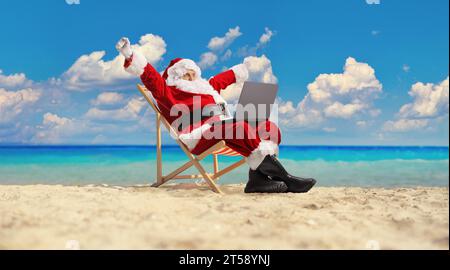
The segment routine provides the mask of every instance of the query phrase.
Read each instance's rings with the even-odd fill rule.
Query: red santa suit
[[[152,94],[162,114],[170,124],[174,123],[180,116],[171,114],[174,106],[183,106],[193,112],[194,108],[194,100],[199,101],[201,107],[217,104],[227,104],[219,93],[233,83],[242,82],[248,79],[248,72],[244,64],[237,65],[207,80],[201,79],[201,70],[192,60],[179,58],[172,60],[162,76],[153,67],[140,52],[134,51],[132,56],[125,61],[124,67],[128,72],[139,76],[145,86]],[[249,165],[252,169],[256,169],[262,161],[266,155],[277,154],[281,136],[279,129],[274,123],[267,121],[255,127],[244,121],[228,122],[217,126],[209,124],[223,117],[217,115],[202,119],[179,131],[179,137],[192,153],[198,155],[219,141],[224,140],[227,146],[246,157]],[[217,138],[209,136],[205,136],[205,132],[211,132],[215,128],[220,128],[223,134],[240,134],[245,136],[228,138],[229,136],[222,138]],[[193,81],[189,81],[181,79],[189,68],[195,71],[197,79]]]

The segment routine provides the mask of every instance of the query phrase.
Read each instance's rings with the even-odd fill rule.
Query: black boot
[[[287,185],[282,181],[278,181],[272,180],[268,177],[260,173],[259,171],[250,169],[249,172],[249,179],[247,184],[244,190],[245,193],[283,193],[287,191]]]
[[[263,161],[259,166],[257,170],[264,175],[268,176],[274,180],[283,181],[288,186],[287,192],[302,193],[308,192],[316,183],[316,180],[309,178],[302,178],[290,175],[284,168],[275,156],[267,155]]]

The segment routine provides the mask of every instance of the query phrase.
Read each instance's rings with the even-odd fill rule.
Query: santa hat
[[[182,76],[186,74],[189,68],[190,69],[195,71],[197,78],[201,78],[201,71],[200,69],[195,62],[189,59],[177,58],[171,61],[168,66],[165,70],[162,76],[166,81],[167,81],[168,85],[173,85],[173,82],[182,78]]]

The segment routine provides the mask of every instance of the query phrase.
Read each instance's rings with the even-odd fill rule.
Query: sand
[[[226,195],[218,195],[194,184],[182,184],[174,186],[169,185],[158,189],[149,187],[65,186],[47,186],[43,185],[23,186],[0,186],[0,249],[449,249],[449,215],[448,188],[397,188],[393,189],[337,188],[319,187],[306,194],[244,195],[242,185],[223,186]]]

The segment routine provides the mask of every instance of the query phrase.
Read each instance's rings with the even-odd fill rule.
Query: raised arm
[[[230,85],[234,83],[240,83],[246,81],[248,78],[248,71],[245,65],[243,64],[238,64],[240,65],[233,66],[231,69],[216,75],[212,77],[209,81],[210,85],[217,91],[220,93],[220,91],[226,88]]]
[[[165,81],[161,76],[147,60],[143,54],[137,50],[132,49],[128,38],[123,38],[119,40],[116,46],[117,50],[125,57],[125,61],[124,66],[125,70],[131,74],[139,76],[142,82],[145,86],[152,94],[154,98],[159,99],[159,97],[164,96],[165,94],[166,85]]]

